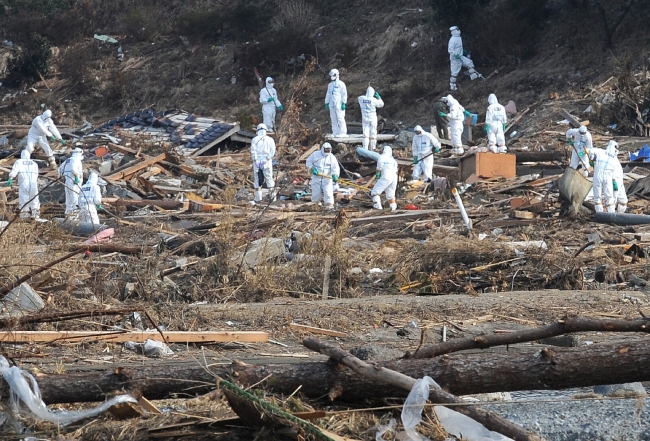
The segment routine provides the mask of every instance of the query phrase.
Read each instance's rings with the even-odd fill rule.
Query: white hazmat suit
[[[449,128],[452,146],[452,155],[461,155],[465,152],[462,143],[463,124],[466,114],[470,114],[459,103],[451,94],[447,96],[447,100],[450,109],[447,115],[449,122]]]
[[[260,92],[260,98],[259,100],[262,105],[263,122],[267,127],[269,131],[274,132],[276,128],[275,122],[276,116],[276,108],[282,111],[284,108],[278,98],[277,93],[274,87],[274,80],[270,77],[266,77],[265,88],[262,88]]]
[[[379,178],[375,184],[371,192],[372,199],[374,203],[373,208],[378,209],[382,209],[380,194],[384,192],[390,207],[391,211],[395,211],[397,208],[395,197],[395,193],[397,188],[398,176],[398,165],[392,154],[392,148],[389,146],[384,146],[383,151],[377,162],[377,175]]]
[[[384,103],[379,94],[373,88],[369,86],[365,95],[358,97],[362,118],[362,130],[363,136],[362,147],[373,151],[376,149],[377,139],[377,122],[378,124],[376,109],[384,107]]]
[[[331,82],[329,83],[325,99],[325,107],[330,113],[332,128],[332,132],[333,136],[347,135],[347,128],[345,120],[345,112],[347,104],[347,89],[345,83],[339,79],[339,71],[336,69],[332,69],[329,74],[330,76]]]
[[[569,143],[572,147],[572,153],[569,166],[576,170],[580,167],[582,167],[582,172],[585,177],[588,176],[588,170],[590,167],[588,161],[590,154],[590,152],[593,147],[592,137],[585,126],[581,126],[577,128],[570,129],[566,132],[566,136],[569,141]]]
[[[504,131],[507,123],[507,117],[505,109],[503,105],[499,104],[495,94],[490,94],[488,100],[489,105],[486,114],[486,123],[485,130],[487,134],[489,150],[495,153],[505,153],[507,150],[505,143]]]
[[[40,204],[38,194],[38,165],[30,159],[30,152],[26,149],[21,152],[21,158],[16,160],[9,175],[10,180],[9,185],[14,178],[18,177],[18,186],[20,211],[19,218],[29,218],[31,213],[31,217],[38,220],[40,215]]]
[[[627,206],[628,199],[624,185],[624,174],[622,166],[618,158],[619,147],[617,141],[611,140],[608,145],[607,150],[613,154],[613,164],[614,168],[613,173],[613,185],[615,181],[614,195],[616,206],[616,212],[625,213]]]
[[[311,154],[306,161],[306,167],[312,173],[311,180],[312,202],[319,202],[322,197],[325,207],[329,209],[334,207],[333,182],[337,182],[340,171],[338,160],[331,152],[332,146],[327,142],[322,145],[321,149]]]
[[[593,199],[596,212],[603,212],[603,204],[605,212],[614,212],[616,199],[614,193],[614,186],[613,182],[616,162],[618,162],[616,148],[610,143],[606,150],[595,148],[591,149],[589,158],[595,163],[594,167],[593,188]]]
[[[451,72],[450,83],[450,90],[454,91],[457,90],[457,77],[463,66],[467,68],[470,74],[470,78],[474,80],[480,75],[475,71],[473,61],[464,55],[461,33],[457,26],[452,26],[450,29],[452,35],[448,44],[448,50],[450,58],[450,68]]]
[[[101,208],[101,190],[98,184],[98,176],[96,172],[91,172],[86,183],[81,189],[79,197],[79,218],[80,222],[87,222],[96,225],[100,224],[99,218],[97,212],[97,207]]]
[[[65,178],[65,191],[66,205],[65,214],[67,215],[75,212],[78,208],[78,201],[83,175],[83,168],[82,164],[83,152],[81,148],[75,148],[72,152],[71,156],[63,162],[59,168],[59,175]]]
[[[56,164],[52,149],[51,149],[47,140],[49,138],[53,140],[57,139],[64,144],[66,143],[62,138],[60,133],[51,118],[52,113],[49,109],[44,111],[42,115],[38,116],[33,119],[32,124],[28,133],[27,145],[26,149],[32,154],[34,150],[34,145],[37,144],[41,147],[44,153],[48,158],[51,167],[56,167]]]
[[[433,153],[440,151],[441,145],[437,138],[430,133],[424,131],[420,125],[417,125],[414,130],[415,135],[412,142],[413,170],[413,180],[421,180],[421,176],[423,175],[426,182],[432,181],[433,176],[433,168],[434,160]]]
[[[273,177],[273,169],[272,160],[276,152],[276,148],[275,141],[271,137],[267,135],[267,128],[265,124],[259,124],[257,127],[257,136],[252,139],[251,144],[251,156],[253,164],[254,180],[253,178],[255,192],[254,201],[258,202],[262,200],[262,191],[259,176],[260,171],[262,172],[266,186],[269,190],[269,199],[275,200],[275,183]]]

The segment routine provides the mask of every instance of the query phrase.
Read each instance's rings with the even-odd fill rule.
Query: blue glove
[[[273,97],[269,97],[267,100],[267,102],[273,102],[274,100],[274,98]]]
[[[13,183],[13,179],[11,178],[9,178],[7,182],[7,186],[10,187],[11,187],[12,183]]]
[[[413,157],[413,164],[417,164],[418,163],[418,159],[417,157]]]
[[[381,98],[378,92],[375,92],[374,97],[377,99],[381,99]]]
[[[377,171],[375,175],[375,176],[377,179],[381,178],[381,171]]]
[[[341,106],[341,110],[346,110],[347,106],[346,108],[346,103],[342,103]]]
[[[460,54],[456,54],[455,57],[456,59],[460,60],[461,59],[461,55]]]
[[[435,149],[435,153],[439,153],[441,151],[441,147],[436,147]]]
[[[66,144],[66,141],[63,139],[61,139],[61,144],[64,145]]]
[[[444,118],[447,117],[447,114],[443,112],[439,112],[439,116]]]
[[[75,176],[74,178],[74,182],[75,184],[79,184],[80,182],[80,180],[78,176]]]
[[[507,126],[504,122],[502,125],[502,126],[504,133],[505,131]]]
[[[329,103],[326,103],[325,105],[325,109],[328,110],[329,110]]]
[[[284,111],[284,109],[283,105],[279,105],[278,108],[278,110],[283,111]]]
[[[616,180],[613,180],[613,188],[615,192],[618,191],[619,188],[617,183]]]
[[[100,204],[99,203],[96,207],[98,210],[102,210],[103,208],[104,207]]]
[[[574,145],[574,143],[572,139],[571,138],[568,142],[569,145],[573,147]]]
[[[312,167],[312,171],[311,169],[313,175],[315,176],[318,175],[319,172],[317,168],[315,166],[313,169]]]
[[[591,167],[594,167],[594,161],[590,160],[589,163]]]
[[[581,159],[585,154],[584,151],[582,151],[578,153],[578,155]]]
[[[56,141],[56,137],[55,136],[51,136],[50,139],[52,142]]]
[[[490,125],[487,123],[486,122],[484,129],[485,133],[488,133],[489,131]]]
[[[465,110],[464,109],[463,115],[464,113],[465,117],[468,117],[472,114],[469,111]]]
[[[337,182],[338,178],[338,175],[334,174],[332,176],[332,180],[333,182]]]

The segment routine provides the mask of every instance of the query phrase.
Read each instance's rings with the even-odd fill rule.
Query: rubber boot
[[[488,148],[491,152],[496,153],[498,153],[498,150],[496,146],[492,145],[493,146],[488,146]]]
[[[391,211],[396,211],[397,207],[397,205],[395,201],[396,200],[391,200],[391,202],[389,204]]]
[[[603,212],[603,205],[601,204],[596,204],[594,205],[595,211],[595,212],[600,213],[598,212]]]
[[[457,89],[456,80],[457,82],[456,77],[452,76],[451,78],[450,76],[450,90],[452,91],[456,91]]]
[[[627,205],[625,204],[619,204],[617,208],[617,212],[620,213],[625,213],[627,208]]]
[[[276,193],[275,188],[269,188],[268,197],[269,201],[274,202],[276,201]]]
[[[254,192],[254,202],[260,202],[262,199],[262,190],[260,189],[255,189]]]
[[[373,208],[375,209],[382,210],[383,208],[381,204],[381,200],[379,195],[376,195],[372,197],[372,199],[374,203]]]
[[[506,153],[507,151],[507,147],[505,146],[499,146],[497,150],[499,154],[500,153]]]
[[[54,156],[49,156],[48,159],[50,167],[54,168],[58,167],[57,166]]]

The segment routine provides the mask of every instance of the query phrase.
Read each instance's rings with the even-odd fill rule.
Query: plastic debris
[[[428,441],[430,439],[416,432],[416,428],[422,420],[422,412],[429,396],[430,387],[441,388],[430,376],[426,376],[421,379],[417,380],[406,400],[403,407],[401,417],[405,432],[404,434],[400,433],[397,437],[404,441]]]
[[[94,38],[101,41],[109,43],[117,43],[119,42],[115,39],[111,37],[106,35],[102,35],[94,34]]]
[[[438,419],[446,431],[450,434],[467,441],[496,441],[494,440],[507,441],[512,439],[507,437],[496,432],[491,431],[481,424],[469,417],[443,406],[434,406],[434,410]]]
[[[395,429],[397,424],[395,418],[390,418],[389,423],[385,425],[381,425],[377,427],[377,432],[375,437],[375,441],[385,441],[383,435],[388,432],[395,432]]]
[[[165,343],[149,339],[148,339],[143,343],[136,343],[131,341],[125,342],[124,347],[129,350],[136,352],[141,353],[147,357],[156,358],[162,358],[169,355],[173,355],[174,353]]]

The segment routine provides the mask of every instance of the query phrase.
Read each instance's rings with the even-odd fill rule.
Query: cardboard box
[[[460,169],[461,181],[466,181],[472,175],[481,178],[490,178],[500,176],[506,178],[512,178],[516,177],[516,155],[504,153],[480,152],[463,157],[460,161]]]

